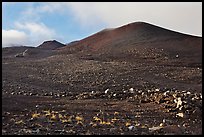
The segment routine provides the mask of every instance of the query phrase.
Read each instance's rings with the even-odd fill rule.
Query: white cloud
[[[39,22],[43,16],[45,17],[48,15],[44,13],[49,13],[49,14],[57,12],[58,14],[65,13],[66,9],[63,3],[59,2],[60,3],[53,2],[55,3],[51,2],[44,2],[37,5],[34,5],[37,3],[33,2],[29,4],[21,13],[21,18],[20,16],[19,20],[29,22],[27,21],[32,22]]]
[[[51,2],[46,2],[44,3],[37,7],[36,7],[35,11],[36,9],[38,13],[45,13],[46,12],[51,13],[55,13],[53,12],[58,11],[59,12],[60,10],[61,13],[67,10],[66,9],[65,7],[64,9],[64,4],[66,3],[60,2],[59,3],[53,2],[55,3]]]
[[[32,34],[45,35],[47,37],[51,37],[55,34],[54,30],[50,29],[45,25],[42,23],[29,22],[21,23],[19,22],[15,22],[15,24],[16,28],[29,31],[32,36]]]
[[[38,6],[32,6],[28,8],[23,12],[22,16],[26,17],[25,18],[27,22],[29,20],[33,21],[34,20],[39,22],[41,17],[47,13],[55,13],[62,14],[69,19],[70,17],[70,13],[72,14],[72,18],[81,25],[77,27],[85,28],[87,30],[95,30],[92,28],[98,28],[98,26],[114,27],[118,27],[129,23],[138,21],[142,21],[154,24],[159,26],[177,31],[194,35],[202,36],[202,3],[200,2],[139,2],[58,2],[60,3],[52,2],[46,2],[36,5]]]
[[[66,8],[71,10],[69,11],[72,11],[72,13],[77,21],[84,27],[88,27],[92,26],[93,27],[98,24],[105,23],[107,23],[107,19],[106,21],[101,15],[108,15],[105,12],[107,8],[105,9],[103,8],[103,4],[95,3],[79,2],[81,3],[75,2],[70,2],[70,3],[63,4],[68,7]],[[110,6],[112,5],[106,4],[106,6]],[[104,11],[103,13],[101,12]]]
[[[80,3],[74,2],[65,4],[72,10],[75,15],[77,20],[82,24],[86,26],[93,26],[93,25],[101,22],[107,24],[108,27],[118,27],[128,23],[139,21],[143,21],[147,22],[167,28],[182,32],[187,33],[198,35],[202,35],[202,3],[200,2],[195,3],[193,2],[165,2],[116,2],[111,2],[113,3],[105,2],[85,3]]]
[[[54,30],[49,28],[44,24],[43,23],[27,22],[22,23],[18,22],[17,23],[16,21],[15,26],[17,29],[25,31],[29,35],[29,39],[32,45],[33,46],[37,46],[41,43],[46,40],[54,39],[56,36],[57,38],[57,36]]]
[[[28,37],[25,32],[11,29],[12,30],[2,30],[2,46],[4,47],[8,47],[16,45],[14,46],[16,46],[28,44],[29,39],[28,38]]]
[[[22,45],[33,46],[35,47],[42,43],[42,42],[46,40],[50,40],[61,37],[59,36],[57,36],[54,30],[53,30],[49,28],[45,25],[43,23],[27,22],[22,23],[18,22],[15,22],[15,29],[6,30],[2,30],[2,43],[3,47],[7,47],[15,45]]]

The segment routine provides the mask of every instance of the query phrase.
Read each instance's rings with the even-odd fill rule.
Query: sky
[[[38,47],[43,41],[52,40],[56,40],[62,43],[67,43],[85,38],[106,28],[116,28],[133,22],[142,21],[172,30],[187,34],[198,36],[202,37],[202,2],[2,2],[2,47],[16,46],[20,45]]]

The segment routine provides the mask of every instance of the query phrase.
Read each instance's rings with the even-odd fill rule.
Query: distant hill
[[[37,47],[38,48],[50,50],[54,50],[58,48],[60,48],[66,46],[66,45],[59,42],[55,40],[51,40],[53,41],[46,41],[42,43],[42,44]]]

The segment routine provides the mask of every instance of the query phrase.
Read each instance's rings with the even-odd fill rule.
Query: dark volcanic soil
[[[104,33],[101,38],[97,34],[93,36],[97,39],[92,43],[92,37],[77,42],[68,47],[64,47],[60,49],[56,50],[23,47],[13,48],[2,48],[2,133],[5,135],[10,134],[40,134],[44,135],[49,134],[64,134],[73,135],[77,134],[88,135],[94,134],[99,135],[109,134],[126,135],[132,134],[141,135],[149,135],[202,134],[202,39],[200,38],[167,32],[160,29],[153,29],[149,26],[144,28],[128,25],[110,32],[111,36],[114,34],[114,39],[107,39],[100,43],[100,40],[107,37]],[[130,29],[140,29],[140,31],[132,35],[130,40],[125,37],[123,41],[119,34],[124,31],[128,35]],[[153,34],[158,34],[157,38],[146,32],[151,30]],[[135,34],[141,34],[139,42]],[[159,32],[165,33],[166,37],[159,35]],[[94,43],[99,43],[98,48]],[[85,46],[84,42],[91,46]],[[105,29],[102,33],[108,32]],[[146,40],[151,38],[151,42]],[[15,54],[22,55],[16,57]],[[109,45],[103,46],[104,43]]]

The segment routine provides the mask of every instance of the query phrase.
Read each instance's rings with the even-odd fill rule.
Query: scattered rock
[[[150,133],[151,132],[162,129],[164,127],[158,126],[157,127],[153,127],[149,128]]]
[[[108,93],[109,89],[107,89],[103,92],[106,94]]]
[[[132,88],[129,89],[130,93],[134,93],[134,89]]]
[[[136,129],[135,126],[131,125],[132,126],[128,126],[128,128],[130,131],[134,131]]]

